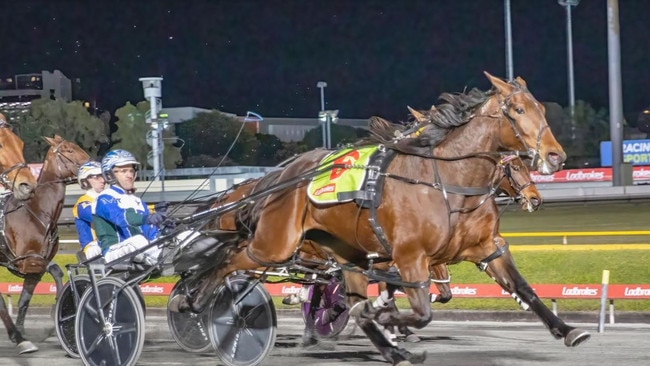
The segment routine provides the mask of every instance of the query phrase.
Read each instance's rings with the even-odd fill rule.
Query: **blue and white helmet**
[[[108,152],[103,158],[101,163],[101,167],[102,173],[105,179],[108,184],[115,184],[116,182],[115,176],[114,176],[112,171],[114,167],[119,166],[133,165],[133,167],[137,170],[140,163],[136,159],[133,154],[125,150],[121,149],[116,149]]]
[[[95,161],[88,161],[80,166],[77,176],[79,185],[85,190],[90,189],[90,186],[87,180],[89,176],[102,175],[102,171],[100,162]]]

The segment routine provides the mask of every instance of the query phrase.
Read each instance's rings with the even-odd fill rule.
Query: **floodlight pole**
[[[327,87],[327,83],[323,81],[318,81],[316,86],[320,89],[321,111],[319,112],[324,113],[325,111],[325,107],[324,88]],[[322,139],[323,147],[325,148],[329,148],[328,137],[329,130],[327,120],[322,124]]]
[[[150,107],[150,118],[145,121],[151,125],[152,146],[153,178],[154,181],[161,180],[162,177],[160,163],[160,156],[161,152],[160,145],[160,125],[158,122],[158,101],[161,97],[161,83],[163,79],[162,77],[143,77],[139,79],[142,83],[145,98],[149,99]]]

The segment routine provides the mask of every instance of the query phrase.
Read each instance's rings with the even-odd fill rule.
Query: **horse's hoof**
[[[412,363],[413,364],[421,364],[425,361],[427,356],[427,352],[425,351],[420,354],[412,354],[408,361]]]
[[[422,340],[415,334],[414,333],[407,335],[405,338],[406,342],[413,343],[418,343]]]
[[[567,347],[574,347],[590,339],[591,336],[590,333],[584,330],[576,328],[570,331],[565,338],[564,342]]]
[[[32,353],[38,351],[38,347],[35,346],[32,342],[25,340],[17,345],[16,347],[18,355],[19,354]]]
[[[178,313],[181,312],[180,307],[182,303],[183,303],[185,299],[185,295],[180,294],[176,294],[173,298],[169,300],[167,307],[169,311]]]

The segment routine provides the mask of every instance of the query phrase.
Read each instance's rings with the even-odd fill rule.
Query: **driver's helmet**
[[[105,179],[108,184],[116,184],[116,179],[112,171],[114,167],[119,166],[133,165],[137,172],[137,170],[140,164],[133,155],[129,152],[125,150],[121,149],[115,149],[117,150],[112,150],[107,153],[102,160],[101,167],[102,173]]]
[[[77,176],[79,184],[83,190],[87,190],[91,188],[91,187],[88,181],[88,177],[98,175],[102,175],[102,168],[100,163],[96,161],[89,161],[80,166]]]

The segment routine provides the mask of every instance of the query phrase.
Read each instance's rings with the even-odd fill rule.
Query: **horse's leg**
[[[8,335],[9,339],[17,346],[17,350],[18,354],[28,353],[37,351],[39,349],[29,341],[25,339],[12,320],[7,308],[6,304],[2,295],[0,293],[0,317],[6,328]]]
[[[388,338],[384,332],[373,319],[377,316],[377,311],[367,299],[367,294],[368,278],[359,273],[346,271],[344,272],[346,289],[346,295],[351,316],[355,317],[356,324],[361,328],[385,359],[395,365],[405,366],[414,363],[422,363],[425,358],[425,354],[419,355],[414,355],[404,349],[400,348]]]
[[[572,327],[566,324],[559,318],[544,304],[531,287],[518,271],[510,252],[504,239],[499,236],[504,248],[504,253],[500,256],[490,261],[486,269],[486,273],[491,277],[504,289],[509,292],[517,295],[523,301],[528,304],[533,311],[547,327],[552,335],[557,339],[563,338],[566,346],[571,347],[576,346],[590,338],[590,334],[586,331]]]
[[[43,275],[42,273],[40,274],[26,274],[23,283],[23,288],[20,295],[18,303],[18,312],[16,320],[16,326],[21,333],[24,333],[24,324],[28,308],[37,284],[39,283]]]
[[[373,307],[378,308],[389,308],[395,312],[399,312],[394,297],[394,293],[398,288],[395,286],[387,284],[384,282],[378,282],[379,295],[373,304]],[[399,325],[398,328],[399,333],[403,335],[407,342],[415,343],[420,342],[420,338],[405,325]],[[394,325],[385,325],[384,330],[390,333],[385,335],[390,338],[394,342],[397,338]]]
[[[309,300],[309,304],[307,305],[309,310],[306,314],[305,323],[305,328],[303,336],[303,346],[309,346],[318,343],[318,341],[315,335],[315,316],[316,312],[320,305],[322,297],[322,293],[321,288],[317,283],[312,286],[312,294]]]
[[[439,294],[431,296],[431,302],[438,302],[444,304],[451,300],[453,295],[450,288],[450,276],[448,270],[448,266],[443,264],[430,266],[431,276]]]

